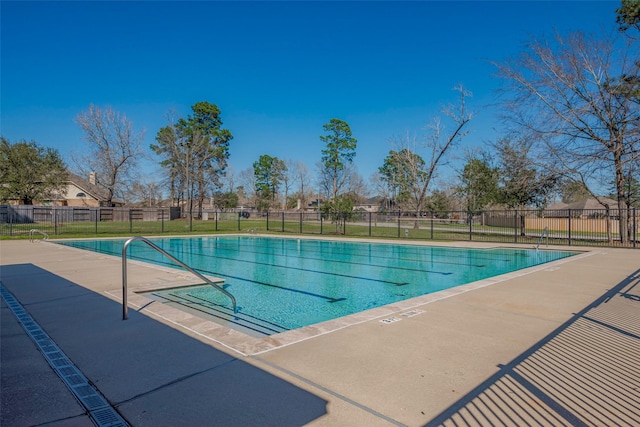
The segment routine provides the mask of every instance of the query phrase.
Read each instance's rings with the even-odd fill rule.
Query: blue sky
[[[138,130],[145,129],[145,147],[152,143],[158,130],[167,124],[167,114],[173,110],[179,118],[187,116],[193,103],[204,100],[220,106],[224,126],[232,132],[230,163],[237,175],[264,154],[304,162],[312,171],[321,157],[323,125],[335,116],[348,122],[358,142],[355,165],[366,180],[377,170],[392,147],[390,139],[407,131],[418,133],[427,121],[439,114],[442,106],[457,99],[453,87],[460,83],[473,93],[467,104],[477,117],[471,122],[471,131],[460,148],[483,145],[500,135],[493,95],[501,82],[492,76],[494,70],[487,60],[500,60],[517,55],[529,35],[543,36],[555,30],[595,32],[614,25],[618,1],[551,1],[293,2],[126,2],[57,2],[1,1],[0,126],[2,135],[13,142],[24,139],[58,149],[73,169],[68,155],[83,148],[83,136],[73,119],[90,105],[109,106],[126,115]],[[144,168],[150,172],[157,167],[150,161]],[[452,167],[442,175],[454,174]]]

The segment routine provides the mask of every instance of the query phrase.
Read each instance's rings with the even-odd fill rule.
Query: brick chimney
[[[90,184],[95,185],[96,185],[96,173],[94,172],[90,172],[89,175],[89,180]]]

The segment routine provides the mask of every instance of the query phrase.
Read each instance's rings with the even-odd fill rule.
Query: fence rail
[[[640,209],[616,210],[593,209],[587,210],[508,210],[473,212],[456,211],[411,213],[405,212],[353,212],[345,221],[335,222],[316,212],[280,211],[263,212],[233,211],[205,211],[200,219],[188,219],[181,215],[178,208],[90,208],[0,205],[0,236],[25,237],[34,226],[52,236],[66,237],[144,234],[149,235],[170,233],[259,232],[330,235],[430,240],[458,240],[530,244],[535,245],[543,230],[547,227],[549,244],[579,246],[640,247]]]

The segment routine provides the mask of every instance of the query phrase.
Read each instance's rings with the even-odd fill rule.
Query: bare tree
[[[347,187],[345,188],[346,192],[352,194],[357,202],[361,202],[370,197],[371,191],[367,183],[362,176],[358,173],[356,165],[351,165],[347,167],[353,170],[350,171]]]
[[[80,157],[74,156],[73,160],[80,172],[86,176],[91,172],[97,172],[97,183],[108,191],[107,204],[112,206],[114,197],[121,191],[123,185],[135,169],[138,160],[144,153],[141,143],[145,132],[134,132],[133,124],[126,116],[115,111],[110,107],[101,108],[91,104],[87,110],[76,117],[76,122],[84,133],[87,148]]]
[[[308,204],[308,200],[313,198],[312,179],[311,174],[307,165],[299,161],[296,161],[293,166],[293,172],[292,172],[295,176],[294,180],[298,185],[298,192],[300,199],[301,205],[304,209]]]
[[[289,200],[297,197],[302,209],[306,206],[313,193],[311,186],[312,180],[310,172],[306,164],[299,161],[290,160],[286,160],[286,167],[282,175],[281,183],[284,188],[284,197],[285,199],[283,207],[290,208],[294,206],[295,200]]]
[[[615,181],[617,207],[621,215],[626,207],[625,190],[631,168],[637,164],[640,153],[640,105],[638,101],[639,79],[629,78],[640,74],[637,40],[630,38],[621,39],[615,35],[604,35],[598,38],[578,32],[564,37],[557,32],[552,40],[532,38],[525,51],[518,57],[504,63],[494,63],[501,77],[508,83],[503,104],[505,108],[507,121],[522,132],[526,132],[544,144],[547,167],[567,179],[582,183],[607,210],[611,207],[599,195],[601,183]],[[623,243],[628,239],[628,217],[620,215],[619,230]]]
[[[289,202],[289,196],[297,179],[297,174],[295,173],[295,169],[296,163],[290,159],[285,161],[285,166],[282,171],[281,180],[284,192],[284,199],[282,205],[282,209],[287,209]]]
[[[140,203],[142,206],[149,207],[157,206],[162,200],[162,193],[161,186],[156,182],[148,181],[146,182],[134,182],[128,190],[126,195],[127,197],[127,202],[131,202]]]
[[[257,180],[253,168],[248,168],[241,171],[239,177],[240,185],[242,186],[245,197],[252,203],[254,207],[258,205],[259,193],[257,187]]]
[[[459,101],[457,105],[450,104],[441,111],[454,123],[450,131],[446,129],[440,117],[434,117],[424,128],[427,132],[422,139],[408,133],[401,137],[392,140],[393,144],[400,147],[397,151],[392,151],[387,159],[400,176],[385,177],[394,181],[394,185],[401,185],[400,191],[404,194],[409,205],[418,215],[424,208],[430,185],[437,175],[438,170],[455,144],[468,133],[467,126],[474,116],[466,109],[466,98],[472,95],[459,84],[453,89],[459,92]],[[424,153],[423,157],[420,153]]]
[[[386,211],[390,211],[392,207],[393,194],[392,194],[393,190],[383,177],[380,172],[375,172],[369,177],[369,182],[373,192],[380,200],[380,206],[384,208]]]
[[[334,190],[337,195],[352,191],[354,185],[353,181],[358,179],[357,169],[353,163],[346,164],[336,171],[325,167],[320,161],[316,165],[318,169],[318,174],[319,192],[328,199],[333,199]]]
[[[236,191],[235,184],[235,180],[236,176],[234,168],[232,166],[228,166],[225,174],[222,178],[222,191],[229,193],[233,193]]]

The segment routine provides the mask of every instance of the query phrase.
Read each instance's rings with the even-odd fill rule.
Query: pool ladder
[[[548,238],[549,240],[548,233],[548,228],[549,227],[545,226],[540,236],[536,246],[535,247],[536,251],[537,251],[544,237],[546,236],[547,248],[548,246]]]
[[[123,294],[123,320],[128,320],[127,288],[127,249],[130,243],[134,241],[139,240],[145,243],[149,246],[187,270],[217,290],[223,293],[231,300],[232,304],[233,312],[237,313],[236,298],[230,293],[190,267],[147,239],[141,236],[134,236],[125,242],[122,251],[122,272]]]
[[[48,234],[43,231],[36,229],[31,229],[29,232],[29,236],[30,242],[33,242],[35,239],[34,234],[37,233],[41,234],[43,237],[42,241],[43,240],[48,240],[49,237]]]

